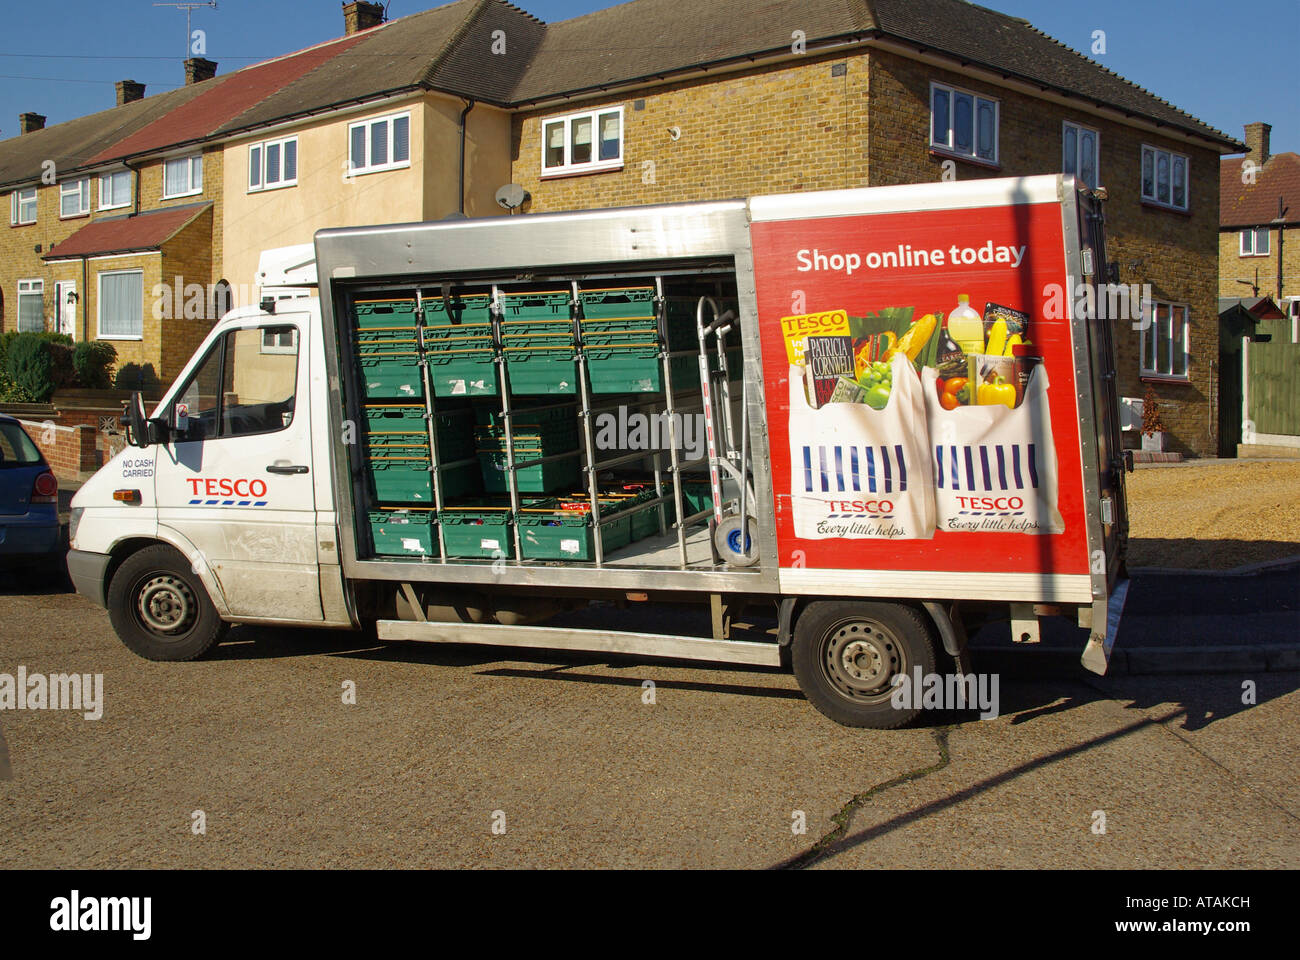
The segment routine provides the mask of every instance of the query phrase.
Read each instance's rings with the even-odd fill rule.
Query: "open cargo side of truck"
[[[1114,397],[1114,348],[1109,328],[1075,311],[1074,290],[1099,280],[1105,252],[1099,203],[1067,177],[1035,177],[579,213],[323,231],[317,237],[340,553],[359,619],[378,619],[381,638],[583,650],[774,665],[800,628],[837,603],[880,603],[920,612],[946,652],[965,669],[962,608],[1007,603],[1017,636],[1035,637],[1039,613],[1065,613],[1093,631],[1085,665],[1103,672],[1113,637],[1105,612],[1122,571],[1126,518]],[[833,317],[827,341],[855,338],[902,310],[917,320],[954,303],[961,292],[1029,314],[1042,357],[1037,406],[1012,411],[1026,436],[969,434],[972,413],[949,436],[921,393],[935,385],[895,358],[893,413],[910,403],[915,427],[878,435],[874,415],[822,400],[790,333],[802,320]],[[591,600],[692,600],[712,606],[709,636],[531,624]],[[713,460],[685,456],[676,433],[655,451],[614,449],[597,438],[601,415],[621,412],[673,419],[709,410]],[[729,612],[760,602],[775,614],[771,634],[740,640],[729,631]],[[690,345],[670,335],[670,314],[687,304],[712,331]]]

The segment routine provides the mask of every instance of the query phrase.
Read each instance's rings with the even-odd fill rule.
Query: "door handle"
[[[266,467],[266,469],[269,473],[281,475],[301,475],[309,473],[309,467],[302,465],[281,465],[273,464]]]

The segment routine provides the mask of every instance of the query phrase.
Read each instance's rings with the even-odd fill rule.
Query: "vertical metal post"
[[[444,504],[441,487],[441,459],[438,447],[436,409],[432,379],[427,362],[422,291],[416,290],[416,311],[417,353],[424,390],[426,425],[429,441],[435,513],[434,520],[437,531],[440,560],[447,560],[441,520]]]
[[[500,414],[505,427],[506,451],[506,474],[510,498],[515,558],[517,562],[522,562],[523,558],[519,519],[520,503],[515,464],[511,395],[502,326],[504,319],[499,286],[493,283],[492,288],[490,314],[501,405]]]
[[[686,569],[688,562],[684,524],[683,495],[680,460],[678,452],[677,421],[670,355],[672,348],[668,334],[667,315],[667,304],[662,276],[655,277],[656,300],[656,315],[662,344],[661,361],[666,399],[665,407],[669,425],[670,466],[674,491],[674,503],[680,567]],[[661,531],[663,523],[663,513],[661,504]]]
[[[580,413],[583,423],[591,513],[594,534],[595,562],[597,568],[602,567],[604,562],[603,535],[600,513],[598,475],[591,418],[591,406],[588,371],[581,329],[581,314],[578,281],[571,281],[571,316],[573,323],[582,409]]]

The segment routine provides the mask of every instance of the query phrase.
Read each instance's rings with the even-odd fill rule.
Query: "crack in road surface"
[[[849,826],[855,813],[869,802],[873,797],[895,787],[919,780],[941,770],[950,764],[951,758],[949,743],[950,725],[931,730],[940,758],[933,764],[904,773],[854,796],[831,818],[835,827],[805,852],[778,865],[774,869],[800,870],[809,867],[835,852],[833,847],[847,836]]]

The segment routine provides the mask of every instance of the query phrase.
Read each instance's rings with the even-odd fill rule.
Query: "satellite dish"
[[[495,195],[496,202],[505,209],[512,211],[522,207],[531,197],[530,193],[520,185],[511,183],[500,188]]]

